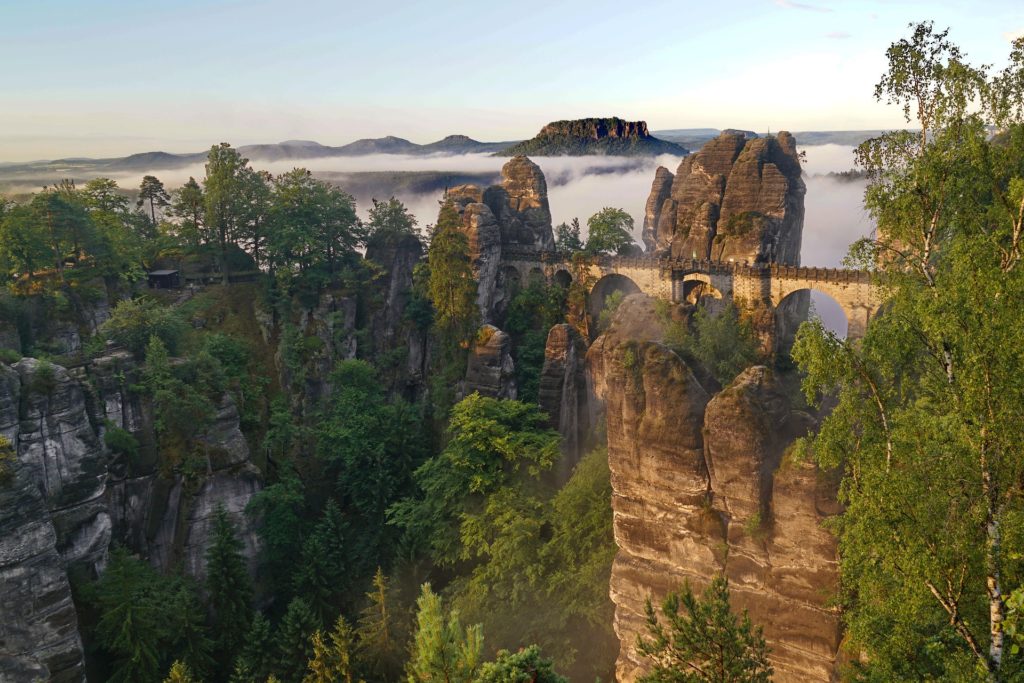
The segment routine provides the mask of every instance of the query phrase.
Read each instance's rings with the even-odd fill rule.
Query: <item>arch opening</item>
[[[554,284],[558,286],[566,289],[571,286],[573,279],[571,274],[566,270],[562,269],[555,272],[553,279]]]
[[[685,277],[681,283],[681,288],[679,291],[680,302],[697,305],[703,297],[710,297],[716,299],[722,299],[722,293],[713,286],[709,276],[701,274],[692,274]]]
[[[588,309],[591,319],[591,330],[597,330],[599,319],[608,306],[610,301],[614,304],[630,294],[642,292],[640,288],[633,280],[626,276],[614,273],[603,276],[597,281],[592,289],[588,298]]]
[[[786,295],[775,308],[774,319],[775,327],[774,332],[776,352],[782,355],[788,355],[792,348],[796,333],[801,323],[807,320],[819,320],[825,329],[832,332],[840,339],[846,339],[850,328],[850,323],[848,313],[837,300],[827,293],[817,289],[807,288],[794,291]]]

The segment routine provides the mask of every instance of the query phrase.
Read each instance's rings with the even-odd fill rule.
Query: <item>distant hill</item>
[[[683,156],[689,153],[687,149],[675,143],[657,138],[650,134],[645,121],[626,121],[617,117],[555,121],[548,124],[533,138],[513,145],[497,152],[496,156],[530,155],[537,156],[583,156],[594,155],[637,156],[654,156],[664,154]]]

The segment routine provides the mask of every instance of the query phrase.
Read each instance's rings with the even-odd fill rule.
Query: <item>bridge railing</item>
[[[754,263],[705,259],[690,259],[643,255],[645,256],[603,256],[593,259],[593,263],[605,268],[643,268],[685,273],[718,274],[740,274],[749,276],[807,280],[819,282],[867,284],[872,280],[870,272],[862,270]],[[564,253],[504,247],[502,251],[502,260],[542,264],[569,269],[571,262]]]

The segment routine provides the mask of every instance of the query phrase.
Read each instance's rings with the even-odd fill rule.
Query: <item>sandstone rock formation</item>
[[[465,379],[462,383],[458,395],[459,400],[477,391],[484,396],[502,399],[515,399],[517,394],[513,359],[511,355],[511,339],[508,334],[493,326],[485,324],[479,331],[476,343],[470,352]]]
[[[683,360],[660,342],[662,332],[651,300],[633,294],[622,302],[607,333],[597,339],[586,356],[593,392],[605,404],[616,538],[619,550],[613,566],[610,592],[616,607],[615,628],[621,642],[616,679],[629,683],[647,666],[634,647],[638,635],[644,633],[644,601],[650,596],[656,601],[688,580],[699,590],[720,572],[730,579],[735,609],[748,609],[753,620],[764,627],[778,681],[833,681],[841,631],[838,615],[825,605],[837,582],[836,544],[820,526],[824,518],[836,512],[835,493],[810,464],[783,462],[783,451],[809,425],[810,417],[792,410],[767,367],[750,368],[716,396],[710,397]]]
[[[516,156],[502,167],[502,183],[482,189],[474,185],[462,185],[449,190],[447,197],[461,216],[463,230],[468,237],[475,276],[478,282],[477,301],[483,323],[499,323],[513,294],[512,287],[501,277],[500,264],[503,250],[551,250],[554,244],[546,180],[540,168],[526,157]]]
[[[628,121],[615,117],[555,121],[544,126],[534,138],[516,144],[498,153],[497,156],[510,156],[518,154],[527,154],[548,156],[565,155],[619,155],[626,156],[670,154],[685,155],[687,150],[675,143],[659,139],[650,135],[645,121]]]
[[[746,261],[798,265],[804,215],[803,200],[805,189],[794,138],[786,131],[774,136],[749,139],[741,132],[725,132],[705,145],[700,151],[682,160],[674,177],[665,168],[658,169],[647,204],[644,226],[644,240],[649,252],[687,258]],[[671,181],[671,188],[666,194],[666,184]]]
[[[539,404],[549,416],[549,424],[561,434],[563,454],[556,465],[560,481],[566,480],[581,456],[581,451],[591,426],[585,370],[586,344],[580,335],[569,324],[554,325],[549,332],[545,347],[545,357],[539,384]]]

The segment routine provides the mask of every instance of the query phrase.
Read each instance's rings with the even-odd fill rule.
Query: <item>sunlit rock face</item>
[[[491,325],[484,325],[479,331],[475,343],[470,350],[466,375],[458,393],[459,400],[475,392],[488,397],[502,399],[515,399],[517,395],[514,364],[511,352],[511,339],[508,334]]]
[[[657,170],[645,212],[644,239],[648,252],[676,257],[760,263],[798,264],[803,227],[805,186],[801,176],[800,160],[794,138],[785,131],[774,136],[748,139],[742,132],[726,132],[709,142],[698,152],[683,159],[674,176],[662,167]]]
[[[650,666],[635,650],[637,636],[645,634],[644,604],[648,596],[656,602],[688,580],[699,591],[721,572],[729,577],[734,609],[748,609],[754,622],[764,627],[778,681],[831,681],[836,675],[836,660],[841,632],[838,614],[826,606],[837,583],[836,545],[820,523],[836,511],[835,490],[812,464],[788,462],[782,457],[788,445],[811,426],[810,416],[792,410],[768,367],[756,366],[745,371],[717,395],[710,396],[680,357],[661,343],[662,333],[652,300],[634,294],[623,301],[608,332],[597,339],[586,356],[589,379],[596,398],[604,402],[612,483],[615,536],[619,551],[613,565],[610,592],[616,607],[614,626],[621,642],[616,674],[619,681],[633,681]]]
[[[539,384],[539,404],[549,417],[549,425],[558,431],[562,437],[563,456],[557,464],[559,481],[566,481],[582,454],[581,450],[591,427],[585,371],[586,343],[571,325],[563,323],[552,327],[546,340],[544,361]]]

